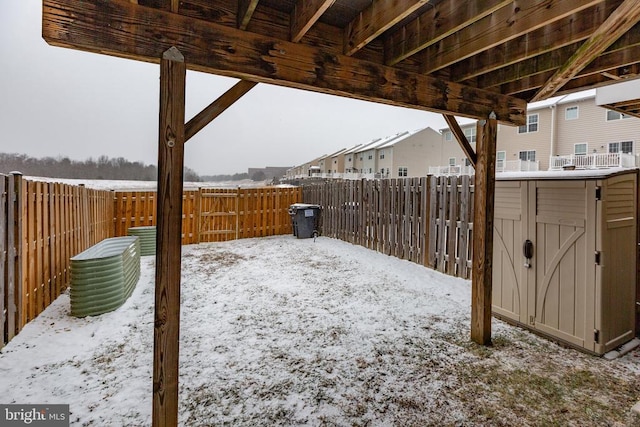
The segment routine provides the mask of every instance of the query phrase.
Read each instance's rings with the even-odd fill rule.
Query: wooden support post
[[[476,144],[477,160],[475,172],[474,216],[473,229],[473,263],[472,280],[471,339],[478,344],[487,345],[491,343],[492,272],[493,230],[495,179],[495,163],[497,128],[497,122],[493,113],[487,121],[478,122]]]
[[[177,48],[173,47],[164,52],[160,64],[160,97],[157,208],[157,236],[155,288],[153,391],[153,410],[152,423],[154,427],[163,426],[178,426],[178,373],[180,296],[182,202],[185,130],[185,90],[186,68],[183,56]]]

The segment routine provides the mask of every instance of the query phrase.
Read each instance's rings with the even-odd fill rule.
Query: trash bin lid
[[[290,209],[314,209],[312,208],[320,209],[320,207],[319,205],[309,204],[300,203],[297,203],[290,205]]]

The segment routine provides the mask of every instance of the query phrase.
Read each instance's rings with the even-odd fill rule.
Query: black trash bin
[[[317,237],[320,233],[320,223],[321,207],[317,205],[298,203],[290,205],[289,211],[292,221],[293,235],[299,238],[306,238]]]

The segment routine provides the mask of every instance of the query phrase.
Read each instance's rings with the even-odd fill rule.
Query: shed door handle
[[[528,239],[524,242],[523,247],[523,254],[525,258],[525,264],[524,264],[526,268],[530,268],[532,266],[531,265],[530,261],[533,256],[533,243],[529,240]]]

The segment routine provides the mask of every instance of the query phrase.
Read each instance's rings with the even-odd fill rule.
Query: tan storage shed
[[[632,339],[635,334],[637,186],[637,170],[566,171],[555,174],[540,172],[527,175],[507,174],[496,181],[495,204],[493,274],[493,314],[499,317],[588,352],[601,355]]]

